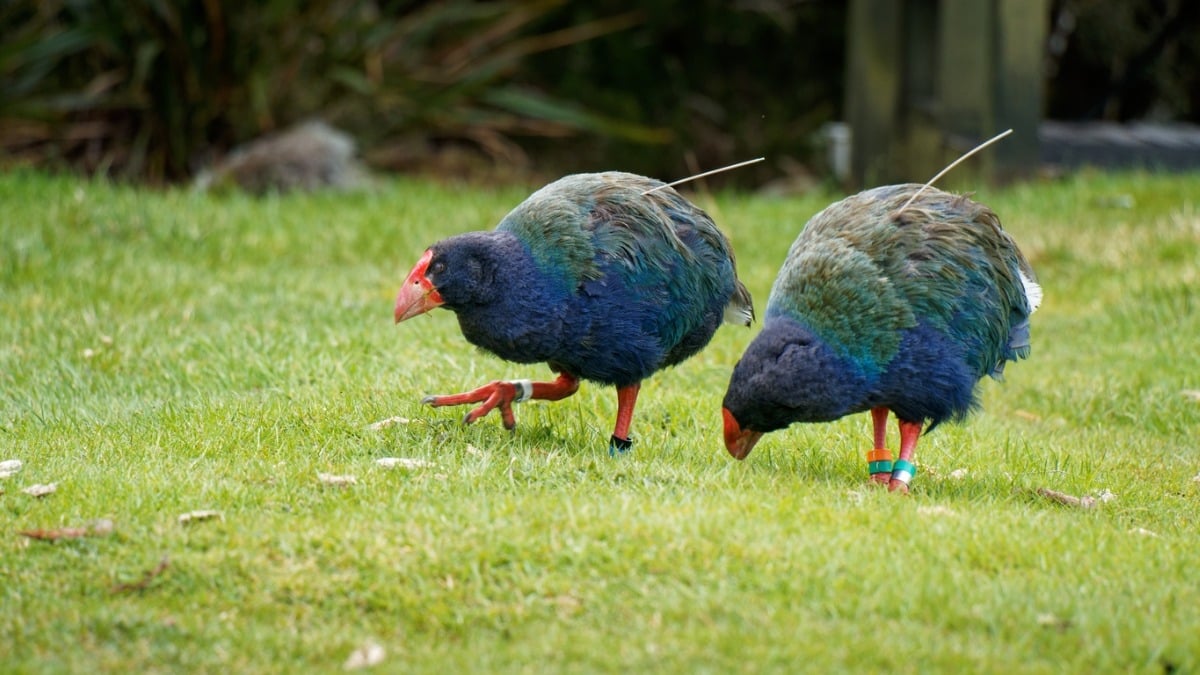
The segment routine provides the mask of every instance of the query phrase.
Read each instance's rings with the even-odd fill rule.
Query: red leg
[[[886,407],[880,406],[871,409],[874,435],[874,448],[867,457],[871,481],[887,486],[892,476],[892,455],[886,448],[886,427],[889,411]]]
[[[631,446],[631,441],[629,437],[629,430],[636,401],[640,388],[640,383],[618,388],[618,406],[616,423],[610,446],[610,453],[615,454],[614,450],[621,452],[627,451]]]
[[[889,484],[889,491],[908,492],[908,485],[915,474],[916,468],[912,460],[914,456],[917,443],[923,427],[922,422],[914,422],[900,419],[899,423],[901,442],[898,460]]]
[[[880,406],[871,409],[874,435],[874,449],[886,449],[886,425],[889,414],[889,410],[886,407]]]
[[[513,429],[516,423],[511,404],[530,399],[538,399],[556,401],[570,396],[578,390],[579,380],[570,374],[560,373],[554,382],[508,381],[495,381],[471,391],[452,395],[437,395],[425,397],[422,402],[435,407],[440,407],[482,402],[480,406],[468,412],[464,418],[464,424],[470,424],[499,407],[504,426],[508,429]]]

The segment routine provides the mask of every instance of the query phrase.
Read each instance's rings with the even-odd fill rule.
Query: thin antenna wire
[[[754,159],[730,165],[691,176],[644,191],[641,195],[646,195],[665,188],[674,186],[700,178],[738,168],[759,162],[764,161],[765,156]]]
[[[897,212],[897,214],[901,212],[911,204],[923,191],[956,166],[983,149],[1005,137],[1014,131],[1010,128],[977,146],[944,168],[926,183],[915,193],[905,203]]]

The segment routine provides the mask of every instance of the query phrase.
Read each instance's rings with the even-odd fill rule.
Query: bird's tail
[[[740,280],[735,280],[735,290],[724,310],[724,322],[735,325],[750,326],[755,318],[752,298],[749,292]]]
[[[1039,308],[1043,298],[1043,291],[1039,284],[1033,279],[1031,275],[1026,274],[1024,270],[1018,270],[1019,275],[1030,310],[1030,315]]]
[[[1005,361],[1027,358],[1031,352],[1030,317],[1038,308],[1042,302],[1043,292],[1040,286],[1032,277],[1032,270],[1026,273],[1028,266],[1023,264],[1018,270],[1019,278],[1022,284],[1022,288],[1028,307],[1027,312],[1015,308],[1012,313],[1013,323],[1009,332],[1007,348],[1003,356],[995,366],[990,374],[995,380],[1002,380]]]

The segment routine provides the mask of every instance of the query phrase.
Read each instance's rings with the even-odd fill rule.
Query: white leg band
[[[514,403],[520,403],[529,400],[533,394],[532,381],[527,379],[515,380],[510,382],[517,390],[517,396],[514,401]]]

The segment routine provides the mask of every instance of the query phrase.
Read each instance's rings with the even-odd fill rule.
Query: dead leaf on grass
[[[31,539],[43,541],[55,541],[60,539],[79,538],[87,536],[88,532],[87,528],[61,528],[57,529],[37,529],[20,531],[19,534]]]
[[[195,510],[180,515],[178,519],[179,525],[186,525],[197,522],[214,519],[223,519],[223,515],[220,511],[212,510]]]
[[[1183,390],[1179,393],[1184,396],[1196,402],[1200,402],[1200,390]]]
[[[375,431],[386,429],[396,425],[407,425],[412,421],[408,418],[399,416],[395,416],[381,420],[380,420],[369,425],[368,428]]]
[[[79,538],[90,536],[95,537],[106,536],[112,533],[114,529],[113,521],[109,519],[99,519],[91,523],[88,527],[80,528],[39,529],[20,531],[19,534],[30,539],[45,541],[54,541],[61,539]]]
[[[379,664],[384,660],[386,653],[382,646],[374,642],[367,642],[350,654],[343,666],[344,670],[354,670],[366,668]]]
[[[410,470],[429,467],[435,467],[435,464],[426,460],[415,458],[385,457],[376,460],[376,464],[383,468],[401,468]]]
[[[1035,413],[1021,409],[1017,409],[1013,414],[1017,417],[1027,421],[1034,422],[1041,421],[1041,416]]]
[[[57,488],[56,483],[52,483],[48,484],[36,484],[23,489],[22,492],[28,495],[38,498],[42,498],[55,492]]]
[[[115,529],[115,525],[111,519],[99,519],[92,522],[89,527],[89,533],[93,536],[106,536],[112,533]]]
[[[1036,493],[1058,503],[1070,506],[1088,509],[1096,507],[1096,500],[1091,497],[1078,497],[1047,488],[1038,488]]]
[[[342,486],[355,485],[357,481],[356,477],[352,475],[339,475],[324,473],[318,473],[318,478],[321,483],[333,486]]]
[[[1192,482],[1199,483],[1200,483],[1200,473],[1198,473],[1194,478],[1193,476]]]
[[[23,465],[22,460],[10,460],[0,461],[0,479],[5,479],[14,475],[20,471]]]
[[[153,568],[143,573],[142,578],[134,582],[116,584],[110,590],[111,593],[118,593],[143,590],[149,586],[152,581],[163,573],[167,568],[169,564],[169,556],[164,556],[158,564]]]
[[[1103,503],[1112,501],[1116,498],[1115,494],[1106,489],[1095,496],[1076,496],[1043,487],[1036,490],[1036,493],[1053,501],[1069,506],[1087,509],[1092,509]]]
[[[576,615],[582,608],[583,602],[579,597],[569,594],[555,596],[551,599],[551,603],[556,607],[557,613],[560,618],[566,619]]]
[[[956,480],[961,480],[965,478],[968,474],[968,470],[965,468],[960,468],[952,471],[949,475],[950,478]]]
[[[1036,620],[1039,625],[1056,629],[1062,633],[1071,627],[1071,621],[1068,619],[1061,618],[1051,613],[1042,613],[1037,616]]]

